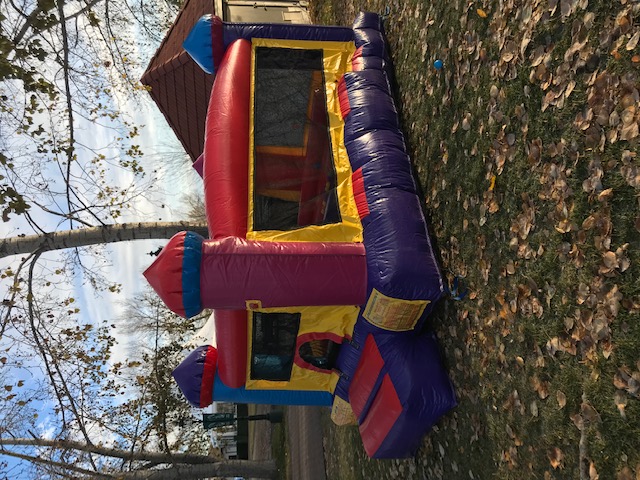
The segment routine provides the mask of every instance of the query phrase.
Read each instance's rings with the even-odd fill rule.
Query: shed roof
[[[190,157],[194,162],[203,151],[206,113],[214,76],[206,74],[191,58],[182,47],[182,43],[195,23],[202,15],[214,13],[214,0],[186,0],[176,19],[149,64],[141,79],[141,83],[149,87],[151,95]]]

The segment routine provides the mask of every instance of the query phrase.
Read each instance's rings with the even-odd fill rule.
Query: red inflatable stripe
[[[345,81],[342,75],[338,84],[338,96],[340,107],[341,115],[343,119],[350,113],[350,105]]]
[[[352,67],[353,71],[362,71],[363,69],[363,57],[362,59],[363,46],[361,46],[356,49],[352,58]]]
[[[356,417],[360,418],[367,402],[372,393],[378,378],[383,367],[384,363],[373,336],[369,334],[366,340],[358,366],[349,389],[349,401]]]
[[[209,346],[206,354],[202,377],[202,380],[200,394],[200,408],[205,408],[213,402],[213,389],[216,366],[218,355],[216,347]]]
[[[354,196],[358,212],[360,219],[364,219],[370,213],[365,191],[365,187],[362,172],[362,168],[360,168],[354,172],[353,171],[352,179]]]
[[[369,457],[373,457],[399,417],[402,412],[402,406],[393,384],[387,373],[384,377],[380,387],[363,423],[359,427],[365,449]]]

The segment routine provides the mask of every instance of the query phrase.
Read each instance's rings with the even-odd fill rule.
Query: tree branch
[[[73,210],[71,199],[71,174],[72,164],[74,160],[75,140],[74,115],[69,77],[69,50],[68,37],[66,25],[66,20],[64,17],[64,0],[56,0],[57,7],[60,20],[60,25],[62,36],[62,50],[63,56],[62,61],[62,65],[64,76],[64,84],[66,100],[69,138],[68,140],[69,144],[66,149],[66,156],[67,160],[66,171],[64,176],[66,185],[66,193],[67,203],[69,211]],[[70,225],[73,229],[73,219],[70,219]]]
[[[53,8],[53,5],[49,6],[47,10],[42,9],[42,4],[38,3],[38,5],[28,16],[23,14],[26,20],[21,29],[12,41],[13,45],[16,46],[22,41],[32,25],[35,19],[39,14],[47,12]],[[60,17],[63,21],[67,21],[77,17],[91,9],[94,6],[102,0],[90,0],[85,7],[67,17],[62,16]]]
[[[0,326],[0,337],[1,339],[5,331],[6,327],[9,322],[16,298],[19,292],[19,287],[18,289],[20,274],[24,267],[35,254],[36,253],[31,253],[29,256],[21,261],[13,276],[14,280],[13,289],[11,296],[6,302],[7,310]],[[4,299],[3,302],[4,305]]]
[[[78,473],[89,477],[90,478],[95,478],[112,479],[117,478],[115,475],[87,470],[76,466],[37,457],[23,454],[4,449],[0,449],[0,454],[4,454],[12,457],[21,459],[36,464],[40,464],[61,469],[67,471]]]
[[[69,449],[81,451],[87,453],[92,453],[108,457],[129,460],[154,462],[160,464],[174,463],[191,464],[214,464],[220,462],[213,457],[203,455],[158,453],[150,452],[135,452],[105,447],[68,440],[49,440],[38,438],[0,438],[0,446],[22,446],[49,447],[55,449]]]

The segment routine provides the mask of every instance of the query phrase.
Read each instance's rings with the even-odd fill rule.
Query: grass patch
[[[640,110],[637,49],[625,50],[638,28],[631,20],[640,12],[637,2],[598,0],[571,2],[464,2],[401,2],[320,0],[311,3],[317,24],[348,24],[359,10],[381,11],[390,6],[386,29],[396,73],[396,101],[444,272],[464,276],[472,294],[463,302],[441,301],[431,321],[438,333],[461,404],[426,437],[415,459],[399,461],[374,461],[366,458],[356,429],[326,425],[328,478],[436,478],[565,479],[588,478],[589,468],[601,478],[637,478],[640,474],[640,234],[638,135],[622,128],[640,119],[630,108]],[[444,60],[442,72],[431,67],[435,59]],[[488,15],[483,19],[475,9],[480,8]]]

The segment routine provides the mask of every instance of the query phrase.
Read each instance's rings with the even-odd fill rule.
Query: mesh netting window
[[[301,314],[277,313],[267,313],[253,312],[252,348],[251,355],[251,378],[256,380],[285,381],[290,380],[294,357],[297,337]]]
[[[254,123],[254,230],[291,230],[310,225],[321,225],[341,222],[336,191],[336,175],[331,147],[323,71],[323,50],[312,50],[256,47]]]

